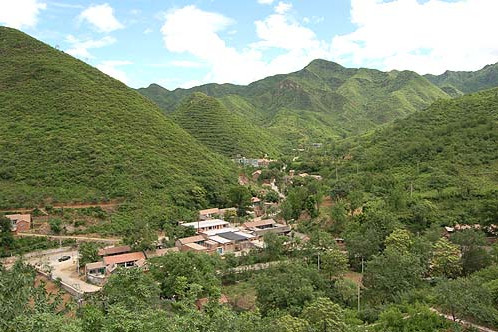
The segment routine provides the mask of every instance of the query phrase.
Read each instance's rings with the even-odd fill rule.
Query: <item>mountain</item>
[[[210,204],[222,204],[226,188],[236,182],[235,166],[226,158],[211,151],[172,121],[153,103],[132,89],[92,67],[42,43],[17,30],[0,27],[0,207],[15,207],[71,201],[98,201],[115,198],[121,198],[139,205],[157,208],[163,217],[172,206],[193,209]]]
[[[211,149],[229,157],[234,157],[238,155],[247,156],[263,156],[267,154],[274,157],[278,155],[278,140],[270,135],[263,129],[254,125],[243,117],[236,113],[228,111],[226,107],[216,99],[199,92],[196,92],[186,99],[171,116],[174,122],[178,124],[193,136]]]
[[[409,192],[411,187],[419,197],[430,201],[439,209],[438,222],[444,221],[448,224],[455,223],[471,223],[488,218],[489,222],[495,222],[498,215],[498,134],[498,88],[477,93],[450,100],[438,101],[425,110],[411,115],[348,143],[353,149],[347,152],[351,154],[351,161],[344,166],[352,174],[357,174],[358,166],[364,171],[365,179],[358,181],[374,192],[382,188],[389,188],[396,182],[402,184],[404,192]]]
[[[138,91],[158,104],[167,114],[173,112],[182,100],[194,92],[201,92],[218,99],[230,111],[245,117],[255,124],[266,128],[271,133],[287,142],[289,146],[330,139],[334,139],[360,133],[427,107],[436,100],[450,96],[418,74],[408,71],[398,71],[384,72],[363,68],[359,69],[345,68],[335,63],[323,60],[314,60],[302,70],[293,73],[269,77],[245,86],[229,84],[209,84],[189,89],[178,89],[171,91],[154,84]]]
[[[472,93],[491,88],[498,87],[498,63],[488,65],[477,71],[447,71],[439,76],[428,74],[423,76],[433,83],[438,86],[452,96],[458,96],[462,94]]]

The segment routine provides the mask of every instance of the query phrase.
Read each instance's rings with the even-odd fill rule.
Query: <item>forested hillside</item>
[[[498,63],[487,65],[481,69],[473,72],[463,71],[447,71],[440,75],[424,75],[427,79],[439,87],[452,96],[457,96],[466,93],[478,92],[479,91],[491,88],[498,87]]]
[[[238,155],[249,157],[262,157],[266,154],[273,157],[278,156],[278,147],[283,144],[276,138],[267,133],[265,129],[255,125],[237,113],[228,111],[226,107],[213,97],[209,97],[202,93],[194,93],[181,104],[176,111],[171,114],[171,118],[193,136],[211,149],[230,157],[234,157]]]
[[[498,215],[498,125],[498,88],[450,100],[440,101],[423,111],[418,112],[370,134],[338,144],[333,153],[338,155],[337,163],[329,164],[328,172],[333,176],[335,167],[339,167],[339,178],[333,181],[333,191],[339,193],[345,191],[361,191],[368,195],[379,197],[396,196],[398,207],[395,211],[404,223],[411,223],[418,228],[422,228],[431,223],[445,224],[466,223],[475,223],[488,224],[496,222]],[[348,155],[347,159],[341,159],[341,155]],[[425,215],[421,220],[416,214]]]
[[[181,101],[193,92],[201,92],[219,99],[230,111],[244,116],[259,125],[267,128],[270,132],[286,141],[290,147],[302,143],[307,143],[335,138],[341,138],[360,133],[427,107],[434,101],[441,98],[450,98],[447,94],[416,73],[408,71],[392,71],[387,73],[369,69],[353,69],[345,68],[335,63],[322,60],[315,60],[302,70],[294,73],[269,77],[245,86],[209,84],[186,90],[180,89],[169,91],[154,84],[138,91],[154,101],[167,113],[171,113]]]
[[[98,201],[119,198],[139,204],[139,210],[146,205],[149,210],[161,205],[162,216],[169,207],[194,209],[212,204],[223,204],[225,188],[236,181],[235,168],[228,159],[212,152],[164,115],[157,106],[133,90],[88,65],[42,43],[16,30],[0,27],[0,206],[7,208],[72,201]]]

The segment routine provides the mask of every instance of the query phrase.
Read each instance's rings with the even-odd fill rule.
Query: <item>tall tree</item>
[[[445,238],[440,238],[433,246],[433,253],[431,263],[432,267],[431,272],[433,276],[443,276],[451,278],[457,277],[461,272],[462,270],[460,258],[461,254],[460,250],[458,246],[451,243]]]

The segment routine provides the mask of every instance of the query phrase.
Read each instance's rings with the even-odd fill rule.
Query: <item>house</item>
[[[217,208],[209,208],[211,209],[200,210],[199,213],[199,219],[202,220],[206,220],[215,218],[215,216],[220,216],[221,214],[220,210]]]
[[[10,219],[11,223],[12,223],[11,228],[12,232],[25,232],[30,230],[31,226],[31,215],[29,214],[12,214],[10,215],[5,215],[6,218]]]
[[[259,206],[261,202],[261,199],[257,197],[253,197],[252,196],[251,201],[253,207],[255,206]]]
[[[260,176],[261,176],[262,172],[261,170],[258,170],[254,171],[251,175],[253,180],[256,181],[257,181]]]
[[[210,220],[203,220],[195,222],[185,223],[181,224],[181,226],[187,227],[191,227],[193,228],[199,233],[211,230],[221,229],[229,227],[229,223],[223,220],[219,219],[214,219]]]
[[[104,257],[109,256],[113,256],[122,254],[129,253],[132,251],[131,247],[127,245],[123,246],[113,246],[99,249],[98,251],[98,255]]]
[[[105,262],[95,262],[93,263],[89,263],[85,265],[85,272],[87,281],[93,284],[98,285],[103,285],[105,281],[106,277],[106,267],[104,263]]]
[[[107,256],[103,258],[104,265],[106,266],[106,270],[111,273],[118,267],[123,267],[127,268],[134,267],[141,267],[145,265],[145,256],[143,252],[132,252],[130,253],[121,254],[119,255]]]
[[[146,250],[145,255],[147,259],[158,257],[161,257],[169,253],[176,252],[180,251],[179,250],[179,248],[175,246],[175,247],[168,248],[164,248],[153,250],[147,251]]]
[[[273,219],[267,219],[263,220],[255,220],[251,222],[247,222],[243,224],[243,227],[259,237],[264,235],[264,234],[269,232],[273,233],[282,234],[290,232],[290,226],[276,223]]]
[[[195,244],[203,246],[204,242],[206,241],[208,237],[203,234],[199,234],[201,235],[197,235],[189,237],[178,239],[175,243],[175,247],[176,247],[181,251],[187,251],[193,247],[186,245],[190,244],[195,243]]]
[[[237,228],[227,227],[225,228],[208,230],[195,236],[179,239],[176,241],[175,246],[181,251],[191,251],[223,254],[226,252],[240,251],[248,248],[252,246],[251,242],[255,237],[255,236],[246,232],[242,232]]]

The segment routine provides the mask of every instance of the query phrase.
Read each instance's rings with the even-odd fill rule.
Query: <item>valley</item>
[[[207,84],[187,89],[168,90],[155,83],[136,91],[89,65],[18,30],[0,26],[0,282],[0,331],[220,331],[228,328],[239,332],[380,331],[498,331],[498,76],[495,63],[475,72],[448,71],[441,75],[420,75],[411,71],[347,68],[331,61],[316,59],[299,71],[267,77],[247,85]]]

